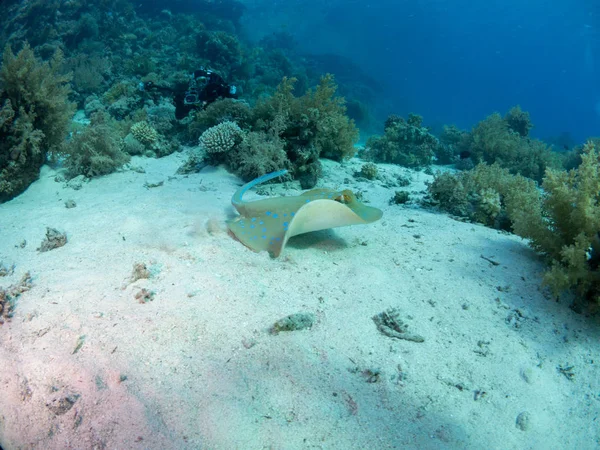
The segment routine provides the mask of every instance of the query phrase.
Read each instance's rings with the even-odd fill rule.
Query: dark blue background
[[[257,38],[271,31],[287,30],[296,37],[304,50],[314,53],[337,53],[349,57],[386,86],[389,97],[382,109],[399,114],[414,112],[424,115],[426,124],[452,123],[467,129],[494,111],[503,113],[518,103],[531,114],[535,127],[532,133],[538,137],[552,137],[568,131],[579,141],[600,134],[600,94],[598,74],[600,70],[600,1],[580,0],[460,0],[456,1],[428,0],[319,1],[309,0],[265,1],[246,1],[245,28]]]

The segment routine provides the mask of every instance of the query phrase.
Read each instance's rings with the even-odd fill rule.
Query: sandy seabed
[[[19,197],[0,206],[0,262],[15,272],[0,279],[0,288],[18,285],[26,272],[30,272],[33,286],[18,297],[12,320],[0,326],[0,446],[9,449],[471,449],[594,449],[600,447],[600,328],[597,320],[573,313],[565,302],[554,302],[540,286],[543,263],[520,238],[418,207],[387,204],[395,190],[408,190],[418,197],[430,176],[391,166],[380,166],[386,178],[410,174],[413,183],[405,188],[386,187],[390,183],[357,181],[351,174],[362,165],[357,159],[343,165],[325,160],[323,185],[361,190],[365,201],[384,210],[383,219],[373,224],[318,232],[292,238],[280,259],[254,253],[228,235],[224,221],[234,215],[229,199],[242,182],[218,167],[187,176],[174,175],[186,156],[177,153],[161,160],[134,158],[132,169],[90,181],[77,190],[55,180],[58,172],[45,166],[40,179]],[[394,307],[411,332],[423,336],[424,342],[393,339],[379,332],[372,317]],[[311,329],[273,334],[268,330],[275,321],[293,313],[313,313],[317,321]],[[67,234],[67,245],[47,252],[37,251],[49,226]],[[269,187],[275,194],[296,195],[293,184]],[[147,267],[149,278],[131,277],[137,263]],[[77,207],[64,207],[72,199]]]

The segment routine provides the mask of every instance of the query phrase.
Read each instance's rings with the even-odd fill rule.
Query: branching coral
[[[212,127],[207,130],[200,136],[199,141],[200,146],[209,154],[219,154],[226,153],[233,149],[233,147],[241,142],[244,133],[240,127],[234,122],[226,121]]]
[[[130,131],[137,141],[145,145],[151,145],[155,143],[158,139],[158,134],[156,130],[145,121],[135,123],[136,124],[132,125]]]

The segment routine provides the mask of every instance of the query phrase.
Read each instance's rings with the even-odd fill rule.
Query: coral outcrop
[[[70,75],[63,73],[63,53],[58,49],[50,62],[43,62],[37,58],[29,45],[25,44],[16,55],[9,46],[5,47],[0,74],[0,202],[7,201],[23,192],[30,184],[38,178],[40,168],[46,161],[48,153],[56,151],[67,134],[68,125],[74,110],[74,105],[69,102],[70,86]]]

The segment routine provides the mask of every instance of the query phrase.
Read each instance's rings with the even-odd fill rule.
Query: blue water
[[[595,169],[591,143],[582,158],[572,151],[564,166],[584,168],[572,176],[550,173],[539,191],[532,181],[510,178],[493,167],[469,174],[468,166],[493,159],[540,181],[547,157],[527,135],[527,120],[495,121],[481,149],[457,132],[445,141],[421,130],[419,113],[434,134],[450,123],[467,130],[495,111],[503,114],[516,104],[531,114],[534,136],[570,148],[591,136],[600,136],[600,0],[100,0],[0,0],[0,185],[0,450],[73,448],[216,449],[600,449],[600,362],[598,197],[589,176]],[[359,150],[355,126],[343,113],[355,119],[362,139],[383,134],[387,115],[401,115],[387,122],[389,132]],[[333,84],[328,76],[312,97],[311,92],[325,73],[332,73],[348,109],[331,97]],[[542,279],[575,288],[557,298]],[[505,233],[514,223],[510,206],[522,223],[521,237]],[[453,221],[439,210],[465,215]],[[493,230],[469,221],[485,221]]]
[[[490,2],[468,0],[366,1],[352,0],[321,2],[293,0],[289,2],[252,1],[245,17],[246,23],[254,25],[246,31],[256,37],[278,27],[293,34],[304,51],[315,53],[333,53],[346,56],[383,84],[386,94],[383,99],[378,99],[380,114],[393,113],[404,115],[411,111],[421,114],[429,125],[453,123],[467,129],[494,111],[504,112],[517,104],[530,113],[535,127],[531,135],[546,139],[568,132],[577,142],[600,134],[600,3],[589,0],[509,0]]]

